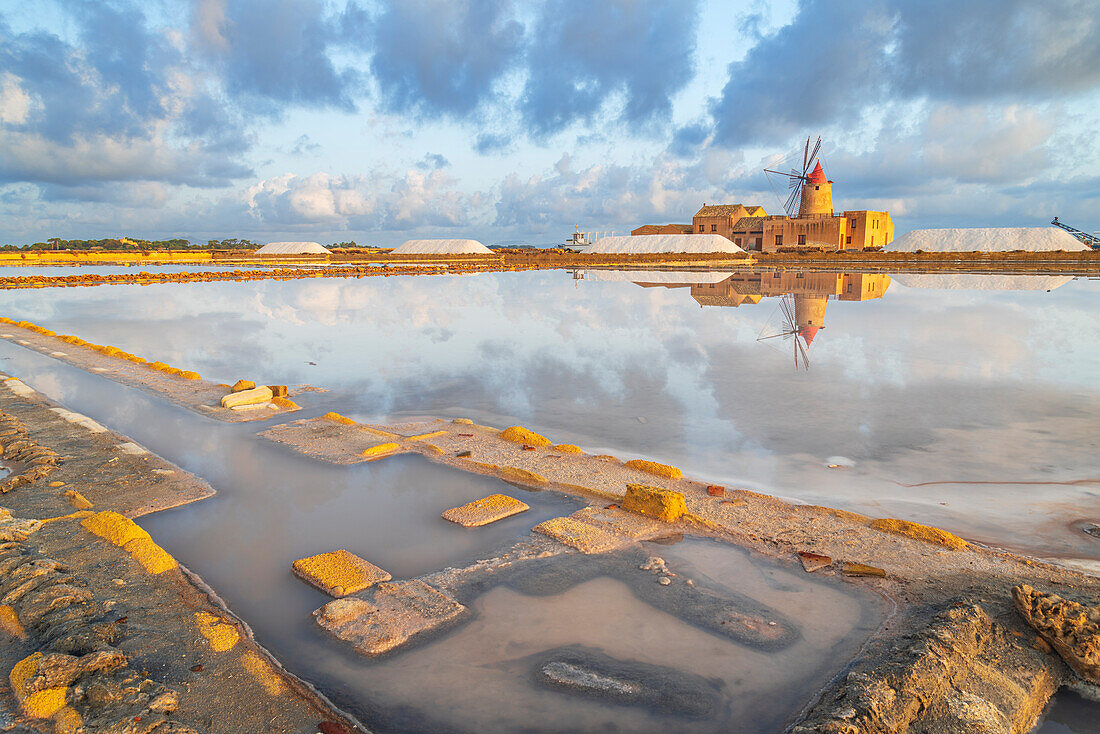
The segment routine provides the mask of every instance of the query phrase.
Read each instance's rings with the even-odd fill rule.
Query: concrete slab
[[[572,517],[560,517],[548,520],[533,527],[534,531],[554,539],[585,554],[605,553],[622,547],[634,541],[630,537],[612,530],[610,526],[595,526]]]
[[[388,581],[392,578],[389,573],[369,562],[345,550],[341,549],[297,560],[291,565],[295,575],[331,596],[340,597],[361,591],[380,582]]]

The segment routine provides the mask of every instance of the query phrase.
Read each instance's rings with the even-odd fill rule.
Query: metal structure
[[[1100,250],[1100,238],[1094,234],[1089,234],[1085,232],[1069,226],[1059,221],[1056,215],[1051,224],[1064,230],[1086,245],[1095,250]]]
[[[756,341],[761,342],[779,338],[785,341],[793,340],[794,360],[795,369],[809,369],[809,358],[808,353],[810,342],[804,339],[797,317],[795,300],[793,294],[783,294],[779,300],[779,304],[762,329]],[[779,323],[777,328],[773,324],[777,319]]]
[[[784,208],[788,216],[794,217],[799,215],[798,209],[800,204],[802,188],[806,183],[817,161],[823,139],[819,135],[811,150],[811,138],[807,136],[801,171],[793,168],[788,172],[770,169],[764,169],[765,174],[771,174],[788,178],[788,185],[789,193],[784,204]]]

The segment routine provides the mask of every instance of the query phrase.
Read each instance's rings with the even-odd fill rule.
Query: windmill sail
[[[803,187],[810,178],[811,174],[818,162],[818,157],[822,143],[822,139],[819,135],[815,142],[811,144],[811,138],[807,137],[803,153],[803,161],[801,170],[793,168],[788,172],[771,169],[765,169],[765,174],[788,177],[789,194],[784,204],[784,209],[788,216],[794,217],[800,214],[799,209]]]

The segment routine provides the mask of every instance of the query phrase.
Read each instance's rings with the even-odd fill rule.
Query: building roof
[[[768,218],[765,216],[760,216],[756,217],[741,217],[733,226],[733,232],[742,232],[761,231],[763,228],[763,222]]]
[[[828,183],[822,167],[820,161],[818,161],[814,169],[807,179],[809,183],[817,184]]]
[[[745,208],[742,204],[727,204],[725,205],[703,205],[695,215],[696,217],[703,216],[732,216],[742,214]]]

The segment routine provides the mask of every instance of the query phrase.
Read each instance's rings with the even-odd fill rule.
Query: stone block
[[[231,393],[237,393],[257,388],[256,387],[256,382],[249,380],[239,379],[231,388]]]
[[[220,404],[224,408],[231,408],[243,406],[260,404],[269,402],[273,396],[271,391],[268,387],[264,386],[229,394],[223,397]]]
[[[274,397],[279,398],[286,398],[288,395],[288,387],[284,385],[270,385],[269,388],[272,392]]]
[[[379,583],[390,580],[391,576],[388,572],[343,549],[297,560],[292,567],[295,575],[331,596],[340,597],[355,593]]]
[[[388,442],[369,447],[361,452],[360,455],[369,459],[377,459],[393,453],[401,449],[400,444],[393,442]]]
[[[634,512],[665,521],[671,522],[680,518],[686,510],[686,504],[682,493],[670,490],[638,484],[628,484],[627,491],[621,504],[622,509]]]
[[[113,511],[102,511],[81,521],[81,525],[86,529],[95,534],[106,539],[116,546],[124,546],[136,539],[152,540],[147,532],[131,520]]]
[[[570,517],[560,517],[548,520],[535,526],[533,530],[586,554],[596,554],[614,550],[632,542],[630,538],[605,526],[595,526]]]
[[[870,523],[870,527],[880,530],[913,538],[921,541],[938,545],[954,550],[962,550],[969,547],[967,542],[949,532],[936,528],[900,519],[876,519]]]
[[[547,446],[551,445],[551,441],[543,436],[518,425],[507,428],[500,433],[500,438],[516,443],[537,446]]]
[[[662,477],[672,479],[678,479],[682,478],[682,471],[676,467],[642,459],[636,459],[625,462],[624,466],[635,470]]]
[[[494,494],[442,512],[442,518],[466,527],[479,527],[526,511],[530,508],[526,503],[503,494]]]

